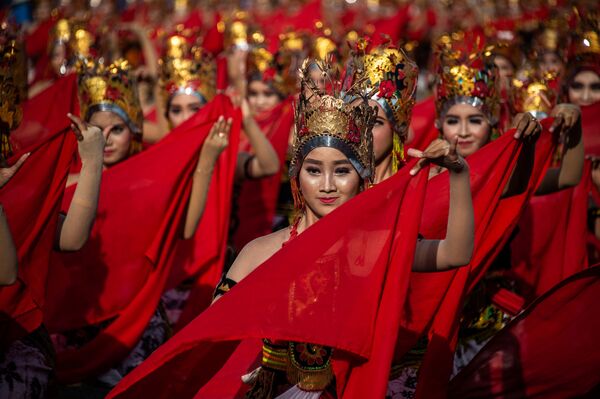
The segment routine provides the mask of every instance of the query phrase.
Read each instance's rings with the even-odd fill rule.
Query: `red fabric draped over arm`
[[[15,155],[10,161],[10,165],[26,152],[32,153],[18,172],[0,192],[0,201],[4,208],[18,254],[19,272],[17,282],[10,286],[0,287],[0,327],[1,347],[40,327],[42,320],[49,257],[55,240],[59,212],[69,167],[76,148],[76,141],[74,135],[70,133],[70,122],[65,114],[78,112],[75,76],[71,76],[61,80],[23,105],[23,119],[18,129],[12,133],[10,138]]]
[[[89,240],[81,251],[74,253],[53,253],[49,281],[47,323],[50,329],[59,332],[92,324],[119,316],[92,341],[78,350],[68,350],[58,355],[57,376],[64,381],[76,381],[107,368],[124,357],[136,343],[155,310],[173,264],[166,261],[178,242],[185,242],[180,238],[191,185],[191,178],[199,151],[212,125],[220,115],[235,116],[230,140],[235,143],[239,134],[240,122],[239,111],[234,111],[228,98],[219,95],[197,114],[150,149],[105,171],[103,178],[96,221]],[[229,160],[224,155],[216,165],[210,188],[220,183],[221,166]],[[204,236],[207,241],[216,241],[220,238],[213,232]],[[209,204],[211,196],[224,194],[218,190],[209,191]],[[208,206],[206,212],[211,213]]]

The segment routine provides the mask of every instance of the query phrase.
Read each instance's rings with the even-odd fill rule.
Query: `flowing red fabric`
[[[413,108],[410,127],[414,135],[413,139],[405,145],[408,148],[415,148],[421,150],[425,150],[430,143],[440,135],[439,131],[435,126],[436,113],[435,108],[435,99],[433,95],[416,104]]]
[[[415,345],[418,338],[427,332],[430,343],[419,374],[417,394],[427,398],[443,397],[451,369],[459,317],[464,297],[483,275],[507,241],[521,214],[524,206],[533,193],[549,164],[554,145],[551,135],[547,130],[549,125],[547,120],[544,124],[545,130],[537,141],[532,173],[528,186],[523,193],[509,198],[501,199],[502,192],[516,163],[521,146],[511,137],[514,129],[469,157],[475,220],[475,245],[471,263],[467,266],[457,270],[433,274],[415,273],[411,275],[409,300],[395,355],[400,357]],[[421,233],[428,239],[441,238],[445,236],[448,207],[447,185],[437,177],[430,182],[423,214]]]
[[[588,106],[581,106],[582,118],[582,125],[585,153],[587,155],[600,156],[600,102],[596,102],[595,104]]]
[[[399,174],[358,196],[302,233],[270,258],[133,371],[109,394],[109,398],[136,398],[150,395],[155,398],[177,397],[181,398],[206,397],[216,398],[235,397],[236,387],[240,387],[240,376],[248,371],[260,353],[260,342],[257,338],[269,337],[275,339],[311,342],[336,348],[334,366],[340,398],[365,398],[365,390],[385,393],[388,372],[400,313],[403,304],[415,247],[426,180],[426,172],[413,179],[406,173]],[[358,386],[358,391],[342,388]]]
[[[263,132],[268,138],[276,152],[281,166],[280,171],[273,176],[256,180],[243,181],[241,193],[238,198],[238,208],[239,226],[234,238],[234,244],[238,250],[253,239],[270,233],[277,203],[281,178],[281,171],[285,162],[290,132],[294,122],[294,116],[292,99],[290,98],[281,103],[277,107],[261,117],[257,118],[257,122]],[[253,152],[247,140],[240,144],[240,151]]]
[[[600,353],[597,342],[600,331],[600,311],[597,305],[600,291],[600,267],[592,267],[565,280],[541,297],[494,337],[450,383],[449,398],[473,399],[478,398],[535,398],[554,399],[579,397],[586,394],[600,383]]]
[[[523,296],[528,300],[534,299],[568,277],[586,268],[588,264],[586,247],[588,194],[591,188],[591,162],[586,162],[581,182],[576,186],[548,195],[532,197],[518,225],[518,232],[511,245],[511,254],[512,258],[510,275],[516,278],[521,287]]]
[[[111,324],[89,343],[78,350],[68,350],[58,355],[57,376],[65,382],[76,381],[107,369],[127,355],[140,336],[155,310],[171,269],[167,260],[172,250],[185,240],[180,239],[191,186],[191,179],[198,153],[212,125],[220,115],[235,117],[230,140],[235,143],[239,134],[240,122],[239,110],[234,112],[228,97],[218,96],[198,113],[150,149],[104,171],[96,221],[87,244],[77,253],[53,253],[48,291],[46,321],[50,330],[60,332],[114,318]],[[223,193],[219,184],[222,168],[233,174],[230,157],[225,156],[216,164],[208,202],[213,203],[213,194],[222,200]],[[72,196],[75,188],[69,188],[67,194]],[[206,240],[211,242],[211,236],[207,235]]]
[[[76,148],[76,141],[73,135],[68,133],[70,122],[66,116],[68,112],[78,112],[76,85],[75,77],[69,77],[61,80],[23,105],[23,119],[18,129],[11,134],[11,140],[15,154],[8,163],[13,164],[23,153],[31,152],[31,155],[15,176],[0,191],[0,202],[4,208],[18,254],[19,270],[17,282],[10,286],[0,287],[0,347],[4,347],[40,326],[43,318],[42,314],[44,303],[48,262],[55,240],[59,211],[70,163]]]

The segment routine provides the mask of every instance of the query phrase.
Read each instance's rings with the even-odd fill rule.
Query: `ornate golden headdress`
[[[91,50],[95,42],[95,37],[87,28],[87,22],[83,20],[79,21],[65,19],[63,18],[58,20],[52,30],[51,30],[49,43],[50,49],[54,48],[57,44],[63,44],[67,46],[71,52],[77,56],[88,58],[91,54]]]
[[[90,59],[80,59],[78,63],[79,82],[78,86],[81,114],[85,120],[89,120],[93,113],[100,111],[107,111],[112,112],[122,118],[134,135],[137,141],[141,143],[142,133],[143,116],[138,96],[136,81],[130,70],[129,64],[121,58],[110,65],[106,65]]]
[[[537,54],[540,55],[547,52],[556,53],[563,61],[566,60],[568,45],[568,23],[566,19],[557,17],[549,20],[544,23],[542,31],[534,38],[534,49]]]
[[[349,158],[351,163],[363,179],[368,180],[373,174],[373,153],[372,130],[377,114],[376,107],[370,107],[364,94],[364,78],[356,77],[349,79],[340,80],[329,62],[306,59],[300,71],[301,87],[301,92],[295,115],[295,129],[293,145],[293,153],[289,171],[290,177],[294,184],[305,156],[314,149],[322,146],[336,148]],[[318,67],[326,81],[326,89],[322,90],[317,85],[310,77],[310,69],[314,64]],[[353,105],[343,100],[347,97],[360,98],[362,102]],[[351,87],[343,87],[346,82],[352,82]]]
[[[160,70],[160,78],[159,82],[163,96],[163,100],[166,108],[174,95],[179,94],[186,94],[193,95],[199,98],[203,104],[209,102],[216,94],[216,63],[213,56],[192,40],[181,34],[174,34],[167,38],[165,54],[159,61]]]
[[[436,99],[436,108],[438,119],[442,118],[451,106],[461,103],[471,105],[481,110],[493,126],[499,121],[500,104],[497,86],[497,69],[490,61],[492,46],[483,47],[477,38],[473,44],[469,40],[465,41],[464,34],[443,35],[438,44],[439,58]],[[469,46],[473,50],[468,50]]]
[[[516,78],[512,80],[512,89],[513,105],[516,112],[528,112],[538,119],[543,119],[547,117],[555,105],[558,97],[558,76],[556,72],[549,72],[540,77],[538,72],[531,67],[527,67],[519,71]]]
[[[10,131],[16,128],[20,124],[22,117],[22,112],[21,103],[27,99],[27,75],[25,56],[21,42],[11,27],[5,23],[0,24],[0,90],[1,94],[0,103],[0,162],[2,162],[12,155],[12,151],[9,140]]]
[[[571,46],[570,59],[570,64],[595,66],[595,69],[600,69],[600,24],[598,14],[592,13],[580,20],[577,28],[574,33]]]
[[[365,77],[366,81],[366,90],[365,95],[369,95],[371,99],[377,102],[385,112],[388,120],[391,124],[393,129],[393,171],[396,172],[404,157],[403,144],[406,138],[416,95],[417,81],[419,71],[415,62],[409,58],[403,50],[389,44],[383,44],[366,53],[367,40],[360,40],[356,45],[354,62],[357,73]]]

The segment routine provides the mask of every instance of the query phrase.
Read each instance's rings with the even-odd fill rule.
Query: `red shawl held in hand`
[[[246,373],[261,351],[255,344],[257,338],[268,337],[275,339],[311,342],[334,347],[334,368],[340,398],[366,398],[375,390],[383,395],[387,385],[387,376],[414,253],[427,174],[425,170],[416,179],[409,176],[405,171],[358,196],[312,226],[270,258],[134,370],[109,394],[110,398],[137,398],[147,396],[156,398],[229,397],[234,397],[242,374]],[[222,377],[222,372],[227,372],[228,380]]]
[[[522,294],[529,300],[533,300],[566,278],[588,267],[586,242],[588,194],[591,188],[591,162],[586,162],[581,182],[577,186],[547,195],[532,197],[519,223],[519,231],[511,245],[512,262],[509,274],[517,279],[522,286]]]
[[[492,339],[476,356],[450,383],[449,398],[471,399],[529,398],[557,399],[578,397],[586,394],[600,383],[600,352],[598,348],[598,337],[600,333],[600,310],[598,303],[600,288],[600,267],[596,266],[575,275],[562,282],[537,300]]]
[[[19,273],[17,282],[10,286],[0,287],[0,349],[31,332],[40,326],[43,318],[42,313],[44,302],[49,257],[54,245],[61,201],[71,160],[76,149],[76,141],[74,135],[69,133],[70,122],[65,114],[78,112],[78,107],[75,76],[71,76],[61,80],[23,105],[23,119],[18,129],[12,133],[10,138],[15,154],[9,161],[11,165],[24,153],[31,152],[31,155],[10,182],[0,190],[0,202],[4,208],[18,254]]]
[[[520,144],[512,138],[514,129],[469,157],[475,219],[475,245],[471,263],[466,267],[442,273],[413,273],[411,277],[409,301],[395,355],[400,357],[415,345],[418,338],[428,332],[429,344],[419,375],[417,394],[425,398],[444,397],[451,369],[459,320],[465,296],[480,279],[507,241],[520,216],[525,205],[532,195],[549,164],[554,147],[551,135],[546,129],[537,141],[533,169],[529,184],[524,193],[509,198],[501,199],[502,192],[516,163],[520,150]],[[428,239],[441,238],[445,236],[448,209],[447,184],[439,181],[440,176],[430,180],[423,217],[421,232]],[[549,128],[548,122],[544,122],[544,128]]]
[[[77,381],[107,369],[127,355],[139,338],[155,310],[171,269],[167,257],[180,240],[191,186],[191,177],[203,142],[213,124],[220,115],[235,117],[230,140],[236,144],[240,125],[239,111],[234,111],[228,98],[219,95],[198,113],[150,149],[104,171],[96,221],[89,240],[81,251],[74,253],[53,253],[48,294],[47,325],[51,330],[60,332],[117,317],[114,321],[92,341],[78,350],[68,350],[58,355],[57,376],[65,382]],[[219,181],[221,168],[229,158],[223,157],[216,166],[209,197],[227,192],[226,182]],[[219,240],[213,229],[202,238],[209,243]],[[69,188],[67,194],[72,196],[75,188]],[[205,215],[212,212],[207,204]],[[226,200],[221,206],[228,207]]]
[[[410,126],[414,136],[411,141],[406,144],[406,148],[415,148],[421,150],[425,150],[430,143],[440,135],[439,131],[435,126],[436,113],[435,108],[435,97],[431,96],[416,104],[413,109]]]
[[[254,180],[244,181],[238,200],[238,207],[239,227],[233,239],[237,250],[241,250],[245,244],[258,237],[271,233],[273,220],[277,203],[281,179],[281,171],[285,162],[290,132],[294,122],[293,99],[289,98],[264,115],[256,118],[258,124],[275,149],[280,163],[280,171],[272,176]],[[253,152],[247,140],[240,144],[240,151]]]

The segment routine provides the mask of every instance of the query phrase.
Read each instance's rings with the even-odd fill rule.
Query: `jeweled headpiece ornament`
[[[180,34],[174,34],[167,38],[165,54],[159,61],[160,71],[160,78],[159,82],[163,96],[166,109],[174,94],[187,94],[196,96],[204,104],[210,101],[216,94],[216,64],[214,57],[192,39]]]
[[[356,72],[364,76],[366,80],[366,90],[365,94],[369,93],[370,99],[376,101],[385,112],[388,120],[391,124],[393,129],[393,171],[396,172],[401,162],[404,158],[403,145],[408,133],[408,129],[415,100],[418,74],[418,68],[415,62],[408,57],[404,51],[388,43],[379,46],[366,53],[367,42],[362,40],[356,43],[356,56],[354,61],[357,68]]]
[[[547,72],[542,76],[530,66],[519,71],[516,78],[512,82],[512,89],[513,105],[516,112],[528,112],[538,119],[544,119],[548,116],[556,104],[558,96],[558,76],[556,72]]]
[[[27,99],[27,71],[24,50],[20,41],[12,27],[5,23],[0,24],[0,92],[2,93],[0,99],[0,164],[12,155],[12,151],[9,140],[10,131],[16,128],[20,124],[22,117],[22,112],[21,103]]]
[[[492,47],[483,47],[477,39],[469,52],[464,41],[464,35],[457,34],[450,36],[442,37],[438,48],[439,59],[436,98],[436,110],[438,119],[443,118],[449,108],[456,104],[469,104],[481,110],[491,124],[495,125],[499,120],[500,104],[497,87],[497,69],[489,60],[491,53]]]
[[[338,74],[327,61],[317,61],[306,59],[300,71],[301,91],[295,114],[295,129],[293,145],[293,152],[289,172],[291,180],[295,181],[305,156],[314,149],[320,147],[334,147],[346,156],[362,178],[366,180],[371,177],[373,170],[373,153],[372,130],[377,114],[376,108],[368,105],[367,97],[364,96],[364,78],[358,77],[351,79],[340,80]],[[326,88],[321,90],[310,77],[309,68],[315,64],[320,70],[326,82]],[[362,99],[359,103],[351,104],[343,100],[345,96]],[[352,82],[351,87],[344,87],[344,82]]]
[[[136,80],[132,74],[128,62],[122,59],[116,61],[108,66],[95,60],[85,59],[80,59],[77,65],[79,76],[79,82],[78,86],[81,114],[85,120],[89,120],[94,113],[100,111],[107,111],[112,112],[122,118],[134,135],[137,142],[141,142],[142,134],[143,115],[138,96]]]

